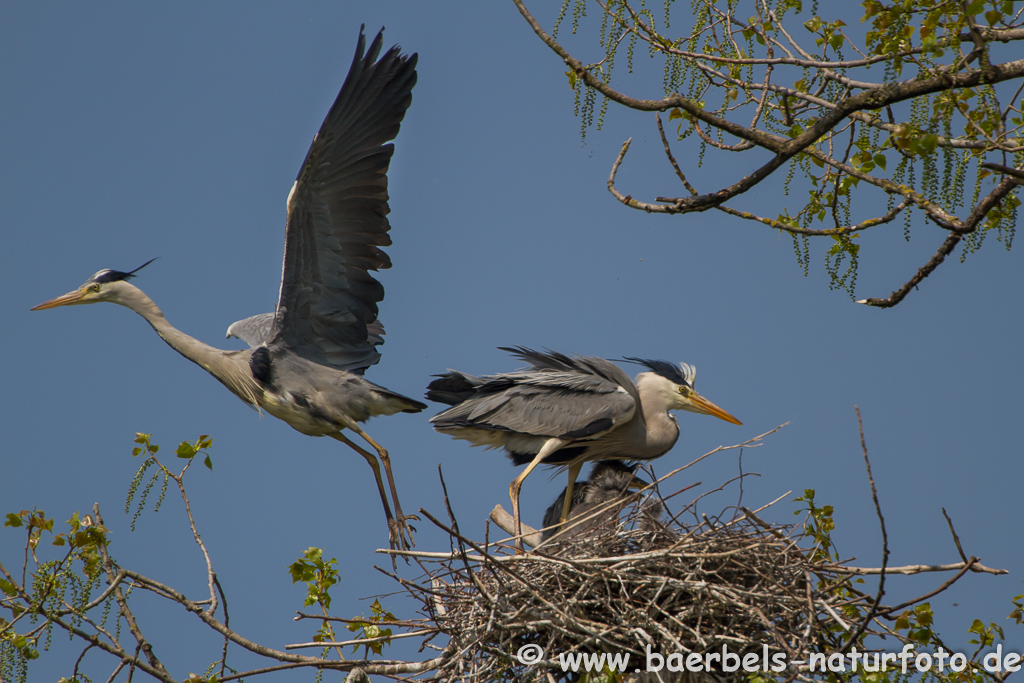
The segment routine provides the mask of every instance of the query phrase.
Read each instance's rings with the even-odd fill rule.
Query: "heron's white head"
[[[742,422],[726,411],[696,392],[693,386],[696,372],[693,366],[685,363],[675,364],[665,361],[634,358],[624,359],[645,366],[651,371],[638,374],[636,378],[637,389],[646,404],[649,400],[653,400],[664,406],[666,411],[683,410],[700,414],[710,415],[740,426]]]
[[[136,272],[156,259],[152,259],[141,266],[130,272],[125,272],[108,269],[100,270],[78,288],[65,294],[35,306],[31,310],[43,310],[61,306],[89,304],[105,301],[119,302],[119,295],[123,295],[127,288],[136,289],[126,281],[133,277]]]

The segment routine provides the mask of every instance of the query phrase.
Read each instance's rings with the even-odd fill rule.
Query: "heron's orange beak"
[[[731,414],[695,392],[692,392],[689,397],[698,411],[737,425],[742,425],[743,423]]]
[[[46,301],[31,308],[32,311],[48,309],[66,305],[73,305],[87,303],[91,303],[88,301],[83,301],[89,290],[85,288],[80,288],[50,300]]]

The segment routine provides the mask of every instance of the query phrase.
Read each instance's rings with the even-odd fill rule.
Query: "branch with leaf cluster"
[[[596,94],[604,98],[596,122],[599,127],[609,101],[642,112],[668,112],[669,121],[678,121],[677,141],[694,142],[699,150],[687,156],[706,164],[705,153],[754,153],[749,164],[729,162],[737,176],[722,187],[700,188],[680,169],[659,117],[656,121],[666,155],[686,193],[643,202],[616,187],[616,175],[631,143],[623,144],[608,181],[608,190],[625,206],[651,213],[682,214],[713,209],[790,234],[806,274],[809,237],[830,237],[833,241],[825,260],[833,285],[854,294],[859,246],[854,240],[868,230],[904,219],[907,238],[915,209],[940,230],[940,242],[930,259],[888,297],[862,299],[860,303],[880,307],[895,306],[963,242],[965,255],[979,247],[990,230],[1009,248],[1014,233],[1019,185],[1024,174],[1023,59],[999,60],[1000,54],[1018,55],[1024,38],[1023,10],[1007,0],[945,0],[938,3],[863,1],[866,31],[853,31],[840,19],[831,20],[803,11],[801,0],[759,0],[721,5],[715,0],[695,0],[691,6],[675,8],[669,0],[659,16],[645,4],[626,0],[564,0],[553,31],[548,33],[521,0],[512,0],[538,37],[565,62],[585,132],[595,121]],[[775,216],[739,204],[745,194],[786,168],[785,193],[796,175],[808,182],[808,201],[798,209],[781,208]],[[614,65],[625,55],[630,73],[639,68],[637,53],[644,51],[664,69],[662,97],[638,98],[611,84]],[[573,35],[595,28],[602,58],[588,63],[572,55],[557,36],[570,11]],[[599,18],[589,22],[588,10],[596,10]],[[593,53],[594,45],[578,49]]]
[[[174,454],[187,462],[176,473],[157,458],[159,447],[148,434],[137,434],[132,454],[143,461],[130,486],[124,512],[131,514],[133,530],[153,491],[160,490],[153,508],[160,508],[171,483],[180,495],[193,537],[203,558],[208,593],[198,599],[140,573],[120,566],[108,552],[108,531],[97,503],[89,516],[74,515],[67,521],[69,531],[53,534],[54,520],[38,509],[7,514],[4,528],[24,528],[27,534],[20,570],[11,570],[0,560],[0,610],[11,618],[0,617],[0,681],[26,681],[29,666],[49,644],[53,630],[63,631],[86,645],[65,680],[85,680],[85,670],[97,667],[89,653],[105,653],[112,661],[108,681],[127,673],[129,681],[137,671],[165,683],[179,682],[163,663],[159,652],[173,649],[174,643],[155,644],[144,634],[128,597],[140,591],[160,598],[191,614],[223,642],[220,658],[209,666],[203,675],[189,675],[189,683],[230,681],[272,672],[304,668],[402,676],[430,668],[430,663],[343,658],[339,647],[354,643],[380,655],[380,643],[388,640],[380,623],[392,615],[381,608],[371,617],[349,623],[350,630],[362,632],[367,638],[346,643],[334,643],[326,611],[330,605],[329,588],[338,581],[333,559],[325,562],[319,549],[312,549],[289,568],[294,581],[304,580],[309,586],[309,604],[321,605],[323,625],[317,635],[318,647],[335,646],[340,658],[305,656],[264,646],[245,637],[230,626],[226,596],[196,523],[183,481],[192,463],[201,460],[210,470],[214,466],[208,452],[213,440],[206,435],[179,445]],[[232,648],[240,648],[271,661],[267,666],[240,672],[227,662]],[[51,546],[62,550],[57,558],[46,558],[40,552],[48,535]]]

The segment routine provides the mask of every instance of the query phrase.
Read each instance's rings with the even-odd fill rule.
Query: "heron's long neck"
[[[641,405],[646,425],[646,446],[649,451],[657,454],[650,457],[657,457],[664,454],[674,446],[679,436],[680,430],[677,422],[663,406],[657,405],[655,401],[650,401]]]
[[[208,345],[179,330],[169,323],[160,309],[144,292],[130,284],[125,283],[116,302],[134,311],[146,320],[169,346],[186,358],[200,366],[223,383],[231,391],[250,404],[256,404],[257,393],[259,389],[249,374],[239,367],[248,364],[233,358],[241,353],[225,351]]]

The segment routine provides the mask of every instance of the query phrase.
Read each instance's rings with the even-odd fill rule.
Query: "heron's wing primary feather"
[[[389,246],[387,171],[394,147],[387,142],[395,138],[411,100],[411,91],[416,82],[416,55],[403,56],[396,45],[377,60],[383,40],[379,33],[364,54],[365,40],[361,30],[357,50],[347,78],[311,146],[289,198],[282,281],[272,344],[279,344],[312,361],[340,369],[360,372],[380,359],[375,347],[382,342],[383,329],[376,320],[384,289],[369,273],[391,265],[381,247]]]

